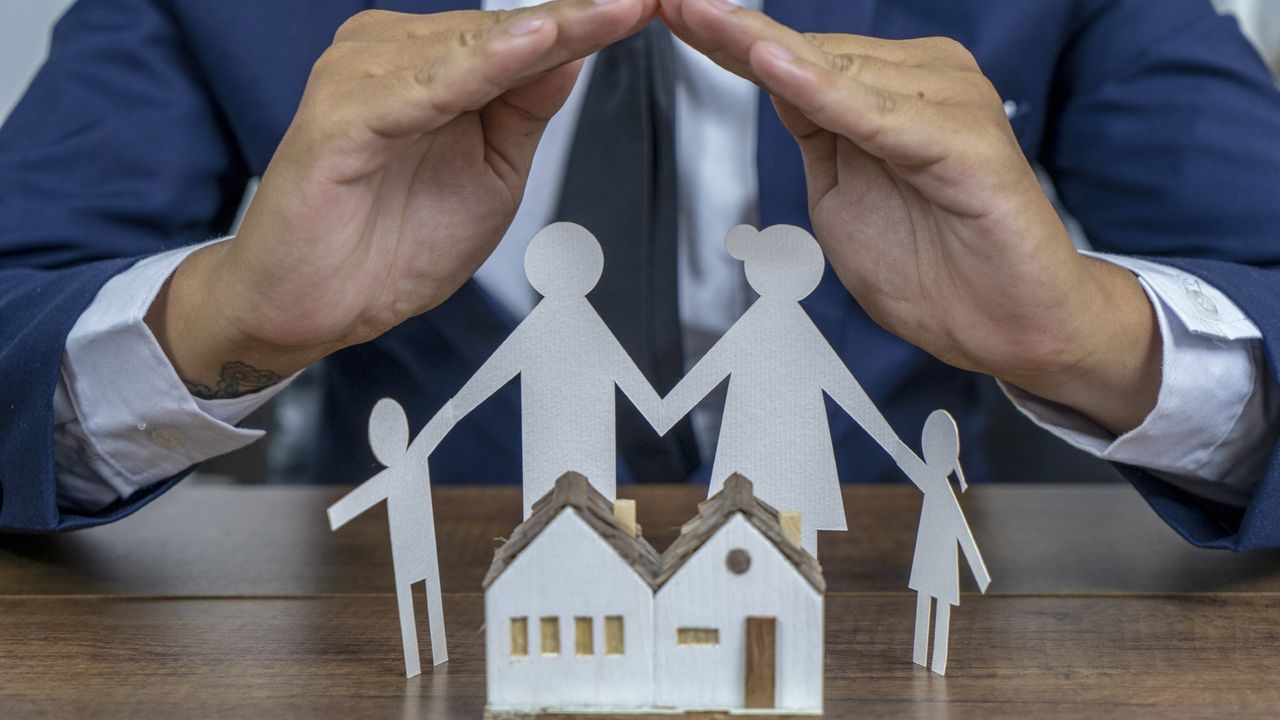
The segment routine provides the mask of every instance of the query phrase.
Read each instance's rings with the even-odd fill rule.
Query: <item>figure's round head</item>
[[[563,296],[584,296],[595,287],[601,276],[603,268],[603,254],[599,243],[591,233],[581,226],[572,223],[560,222],[548,226],[535,235],[528,244],[525,256],[525,268],[528,279],[536,291],[544,297]]]
[[[382,398],[375,405],[371,414],[369,425],[369,442],[376,459],[385,467],[393,467],[405,456],[409,443],[409,428],[406,414],[399,403],[389,398]]]
[[[958,466],[959,448],[958,428],[952,416],[944,410],[939,409],[932,412],[926,420],[922,435],[923,459],[929,467],[952,469]]]
[[[726,249],[730,255],[744,263],[746,276],[751,287],[762,296],[798,302],[814,291],[821,280],[824,268],[824,256],[816,240],[802,228],[786,225],[775,225],[760,231],[746,224],[731,229],[726,238]]]

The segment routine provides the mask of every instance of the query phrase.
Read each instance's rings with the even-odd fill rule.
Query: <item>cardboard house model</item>
[[[577,473],[567,473],[532,508],[531,514],[498,550],[484,582],[488,703],[491,711],[658,711],[774,709],[795,713],[822,712],[824,579],[816,559],[801,548],[799,517],[781,513],[754,497],[750,481],[737,474],[727,480],[722,491],[700,505],[698,515],[683,526],[680,537],[660,556],[641,535],[631,501],[610,502]]]

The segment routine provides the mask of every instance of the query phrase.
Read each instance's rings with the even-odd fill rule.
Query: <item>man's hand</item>
[[[811,217],[816,235],[843,283],[877,323],[949,364],[995,376],[1083,412],[1116,434],[1137,426],[1153,407],[1159,390],[1161,348],[1153,311],[1137,280],[1124,269],[1079,256],[1018,145],[997,94],[968,51],[948,39],[891,41],[846,35],[801,35],[760,14],[717,0],[661,0],[660,14],[675,34],[728,69],[755,82],[772,95],[782,120],[799,142],[806,168]]]
[[[422,15],[369,11],[344,23],[333,44],[316,63],[298,110],[267,171],[236,239],[195,253],[180,267],[146,318],[183,379],[204,396],[227,397],[294,372],[330,352],[371,339],[444,301],[474,273],[500,240],[520,204],[532,159],[544,128],[572,90],[583,57],[642,28],[656,12],[656,0],[561,0],[526,10],[504,13],[472,11]]]

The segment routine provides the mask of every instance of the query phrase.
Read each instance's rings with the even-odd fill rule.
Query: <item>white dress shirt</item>
[[[194,247],[148,257],[106,284],[71,331],[54,400],[54,455],[61,506],[91,512],[202,461],[244,447],[264,433],[233,426],[288,383],[228,401],[192,398],[144,322],[145,313],[166,279]],[[1201,280],[1161,265],[1121,257],[1098,255],[1135,272],[1156,309],[1164,350],[1162,382],[1157,406],[1139,427],[1117,439],[1070,409],[1006,387],[1012,401],[1033,420],[1076,447],[1106,459],[1146,467],[1171,482],[1203,496],[1235,504],[1246,503],[1274,439],[1278,396],[1261,351],[1259,329],[1227,298]],[[675,53],[679,223],[679,307],[690,366],[708,347],[697,339],[719,337],[752,301],[740,265],[722,249],[727,230],[756,218],[756,89],[677,40]],[[522,260],[527,241],[553,218],[569,150],[592,67],[589,61],[565,107],[549,124],[535,157],[524,200],[504,240],[476,275],[478,282],[517,318],[525,316],[537,300],[524,275]],[[711,402],[694,417],[704,455],[710,453],[719,407]],[[532,4],[529,0],[491,0],[486,9],[507,9]],[[758,7],[759,0],[739,3]]]

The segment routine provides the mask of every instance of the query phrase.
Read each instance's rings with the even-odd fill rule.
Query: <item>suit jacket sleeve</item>
[[[1201,278],[1228,295],[1261,328],[1271,374],[1276,377],[1280,345],[1280,125],[1280,94],[1263,63],[1230,18],[1218,16],[1204,0],[1092,0],[1082,3],[1075,30],[1061,61],[1040,160],[1054,180],[1064,205],[1077,216],[1096,250],[1151,257]],[[1280,546],[1280,447],[1271,447],[1269,461],[1247,508],[1230,507],[1192,496],[1132,466],[1120,468],[1154,508],[1176,530],[1195,545],[1240,550]]]
[[[142,257],[226,232],[247,182],[244,164],[191,56],[185,51],[179,29],[160,0],[82,0],[69,10],[54,31],[49,58],[0,132],[0,530],[61,530],[108,522],[134,511],[177,481],[173,477],[93,516],[64,513],[57,508],[52,458],[52,402],[67,333],[104,283]]]

